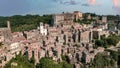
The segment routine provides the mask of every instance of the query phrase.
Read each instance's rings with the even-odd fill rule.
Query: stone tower
[[[7,28],[11,30],[10,23],[10,21],[7,21]]]
[[[102,21],[103,23],[107,23],[107,16],[102,16]]]

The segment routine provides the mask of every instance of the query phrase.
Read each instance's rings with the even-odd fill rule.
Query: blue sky
[[[83,13],[88,12],[90,12],[102,15],[103,13],[104,15],[111,14],[120,14],[120,5],[118,5],[120,1],[120,0],[0,0],[0,16],[7,16],[18,15],[33,14],[40,14],[38,15],[47,14],[60,13],[64,11],[65,12],[72,12],[77,10],[83,12]]]

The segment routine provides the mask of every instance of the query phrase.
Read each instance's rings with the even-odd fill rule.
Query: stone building
[[[54,25],[56,25],[66,22],[73,22],[74,18],[76,20],[80,19],[81,21],[82,17],[82,13],[78,11],[73,12],[75,13],[70,13],[66,12],[68,13],[57,14],[53,15],[52,19],[53,18]]]
[[[45,27],[41,21],[40,23],[40,31],[41,35],[45,35],[46,36],[47,35],[47,31],[46,26]]]
[[[74,11],[74,19],[78,20],[79,18],[81,20],[83,16],[83,14],[82,13],[78,11]]]
[[[90,42],[92,39],[92,32],[87,30],[88,31],[84,31],[84,30],[80,32],[80,41],[81,43]]]
[[[54,25],[57,25],[63,22],[64,22],[64,15],[62,14],[55,14],[55,16],[54,14],[52,18],[53,18]]]
[[[109,35],[109,31],[103,30],[99,29],[101,30],[93,30],[93,39],[100,39],[102,35],[103,36],[108,37]]]
[[[72,22],[74,18],[74,14],[72,13],[64,13],[64,21],[68,22]]]
[[[11,54],[17,54],[17,56],[24,47],[24,45],[20,43],[16,42],[14,43],[12,43],[11,46],[10,44],[8,49]]]
[[[88,13],[87,19],[91,19],[92,18],[90,13],[89,15]]]
[[[95,54],[94,53],[90,53],[84,52],[83,54],[83,58],[85,61],[85,63],[89,63],[94,60]]]
[[[6,39],[10,39],[8,40],[12,39],[12,35],[10,26],[10,22],[8,20],[7,22],[7,27],[3,28],[0,28],[0,41],[5,41]]]
[[[102,16],[102,23],[107,23],[107,16]]]
[[[120,22],[117,27],[118,27],[119,31],[120,29]]]

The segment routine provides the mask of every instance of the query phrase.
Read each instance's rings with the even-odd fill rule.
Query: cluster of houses
[[[105,52],[103,47],[94,48],[94,44],[95,45],[93,41],[95,39],[101,39],[99,38],[103,35],[105,35],[105,37],[109,36],[110,32],[108,29],[107,17],[103,16],[102,19],[103,20],[97,20],[98,19],[97,17],[94,19],[97,19],[91,23],[93,24],[84,24],[80,25],[79,23],[76,23],[72,20],[77,19],[75,20],[79,19],[81,20],[83,19],[83,15],[81,12],[77,11],[73,12],[75,13],[67,13],[57,14],[53,15],[53,20],[54,26],[52,26],[52,27],[47,24],[40,22],[40,26],[36,29],[28,31],[21,32],[17,32],[11,33],[10,24],[9,20],[8,23],[7,21],[8,27],[6,28],[0,28],[0,42],[3,42],[3,46],[0,47],[0,64],[1,68],[3,66],[14,57],[18,54],[21,53],[22,55],[26,55],[30,60],[33,56],[37,64],[38,62],[39,64],[39,60],[44,57],[51,57],[54,61],[58,62],[62,62],[62,56],[66,56],[68,59],[69,63],[74,64],[76,68],[80,68],[82,66],[83,60],[85,64],[89,64],[94,58],[97,53],[101,52]],[[96,25],[96,27],[93,26],[95,22],[100,23],[100,25]],[[91,18],[89,14],[88,16],[89,20]],[[118,34],[120,34],[119,30],[118,29]]]

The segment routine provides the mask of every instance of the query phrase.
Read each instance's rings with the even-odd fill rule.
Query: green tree
[[[93,62],[90,64],[90,68],[106,68],[106,67],[110,68],[114,68],[115,65],[112,64],[115,64],[115,60],[110,58],[110,56],[103,53],[98,53],[95,57]]]
[[[71,64],[65,63],[63,63],[63,67],[61,68],[73,68],[75,67]]]
[[[43,58],[39,61],[41,62],[37,64],[36,67],[37,68],[74,68],[74,65],[68,63],[64,61],[64,62],[55,63],[51,58],[49,58],[45,57],[47,58]]]
[[[33,56],[32,58],[31,56],[30,63],[35,64],[35,60]]]
[[[112,45],[116,46],[116,44],[120,41],[116,38],[112,37],[109,37],[105,40],[107,41],[108,45]]]
[[[40,64],[37,64],[36,67],[39,68],[53,68],[54,64],[54,61],[49,58],[43,58],[40,60]]]
[[[20,67],[25,68],[34,68],[34,65],[33,64],[29,62],[28,58],[26,56],[18,55],[17,54],[16,58],[11,59],[5,66],[4,68],[22,68]],[[11,66],[12,61],[13,62],[15,62],[19,65],[15,66]]]
[[[20,15],[16,15],[8,17],[0,17],[0,27],[7,27],[6,21],[9,20],[11,23],[11,27],[13,32],[18,31],[26,31],[37,28],[39,26],[39,22],[43,22],[49,24],[51,24],[51,21],[50,21],[52,17],[52,15],[45,15],[41,16],[37,15],[31,15],[29,14],[24,16]]]
[[[102,40],[95,40],[95,45],[99,46],[103,46],[104,45],[104,41]]]

